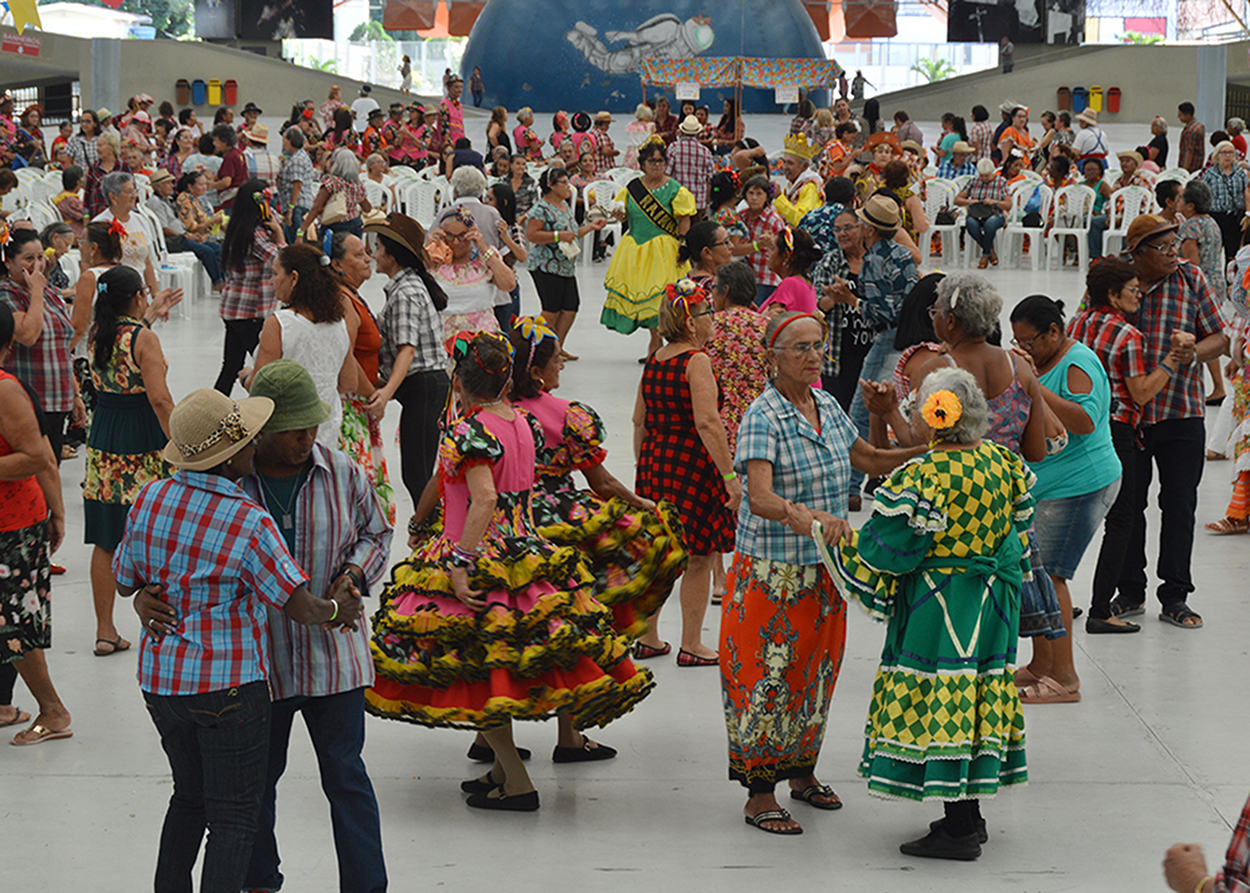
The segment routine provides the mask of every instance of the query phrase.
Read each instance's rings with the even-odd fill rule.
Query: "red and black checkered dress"
[[[641,387],[645,408],[646,435],[642,443],[636,477],[636,493],[654,501],[667,500],[676,506],[684,528],[684,543],[690,554],[732,553],[735,541],[735,518],[726,504],[727,494],[723,480],[702,442],[695,425],[686,367],[694,352],[686,351],[667,360],[649,359],[644,369]]]

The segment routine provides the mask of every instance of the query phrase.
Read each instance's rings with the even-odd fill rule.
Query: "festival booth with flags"
[[[692,97],[685,95],[690,89],[734,87],[737,107],[742,108],[742,89],[747,88],[774,89],[779,105],[798,101],[798,89],[833,89],[844,71],[835,60],[799,58],[723,57],[696,57],[683,59],[651,58],[642,60],[641,77],[644,94],[648,85],[676,90],[678,100]]]

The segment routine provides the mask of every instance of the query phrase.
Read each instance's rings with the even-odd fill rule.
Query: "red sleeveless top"
[[[0,481],[0,531],[6,532],[24,529],[48,518],[48,508],[42,491],[35,477],[32,476],[18,481]],[[12,455],[13,450],[5,439],[0,435],[0,456]],[[0,369],[0,381],[8,380],[19,381],[14,376]]]

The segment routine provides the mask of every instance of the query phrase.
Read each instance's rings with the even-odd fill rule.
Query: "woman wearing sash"
[[[605,280],[607,296],[601,316],[602,325],[628,335],[642,326],[650,330],[649,357],[663,343],[657,331],[660,304],[666,285],[681,277],[685,266],[678,263],[678,238],[687,232],[696,209],[694,196],[666,173],[667,150],[661,138],[653,136],[644,141],[639,148],[638,161],[643,174],[616,195],[615,200],[626,207],[615,215],[622,220],[628,219],[628,231],[613,255]]]

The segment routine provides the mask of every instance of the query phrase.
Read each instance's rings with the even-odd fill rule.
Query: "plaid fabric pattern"
[[[220,314],[223,319],[258,319],[268,317],[276,307],[271,282],[272,263],[280,249],[264,227],[257,227],[251,249],[244,259],[241,268],[229,267],[224,268],[224,282],[221,294]]]
[[[645,366],[640,387],[645,409],[645,432],[637,465],[636,492],[645,498],[671,501],[676,507],[684,529],[683,543],[692,555],[734,551],[734,518],[725,503],[727,492],[722,478],[707,452],[696,429],[686,367],[695,352],[686,352],[662,361],[652,357]]]
[[[1250,182],[1250,176],[1240,167],[1235,165],[1230,173],[1226,174],[1214,163],[1201,174],[1201,178],[1212,190],[1212,200],[1210,211],[1216,213],[1242,213],[1245,209],[1245,191]]]
[[[273,184],[277,176],[280,166],[279,157],[266,150],[249,148],[245,153],[245,159],[248,169],[249,178],[258,178]]]
[[[616,166],[616,157],[612,153],[615,149],[614,142],[606,130],[596,129],[594,133],[596,140],[596,171],[601,172],[609,170]]]
[[[683,185],[694,196],[697,210],[701,212],[707,210],[709,183],[714,171],[714,167],[711,152],[693,136],[681,135],[668,150],[667,174]]]
[[[277,176],[277,185],[280,211],[284,213],[292,207],[291,203],[294,185],[297,181],[302,184],[300,193],[301,207],[310,208],[316,194],[316,176],[308,152],[298,149],[293,155],[283,155],[281,167]]]
[[[775,236],[784,228],[785,222],[771,205],[767,205],[759,215],[745,213],[741,216],[748,232],[747,241],[756,241],[763,235]],[[762,249],[743,257],[755,274],[758,284],[773,286],[779,285],[781,278],[767,268],[767,251]]]
[[[870,326],[879,331],[896,327],[902,301],[919,279],[919,274],[909,250],[893,240],[879,240],[866,250],[860,274],[862,298],[859,304],[860,311]]]
[[[85,182],[83,202],[86,209],[86,218],[91,219],[108,209],[108,204],[102,190],[102,180],[108,173],[119,172],[132,173],[131,167],[118,158],[112,171],[105,171],[98,163],[94,164],[88,169]]]
[[[831,394],[817,388],[810,390],[821,418],[821,429],[817,432],[794,404],[782,396],[770,380],[761,395],[748,408],[738,430],[735,469],[743,478],[743,498],[738,514],[736,550],[754,557],[803,565],[821,564],[818,550],[809,536],[800,536],[781,523],[751,514],[747,489],[748,461],[763,460],[772,466],[772,490],[781,497],[843,518],[847,510],[848,482],[851,471],[850,450],[858,438],[858,432]]]
[[[280,610],[293,592],[308,579],[287,551],[273,518],[236,484],[219,475],[179,470],[172,478],[146,485],[129,512],[124,533],[112,563],[119,585],[134,587],[157,583],[163,587],[163,599],[177,611],[177,630],[157,640],[145,631],[139,650],[139,684],[143,691],[167,697],[216,691],[268,678],[267,605]]]
[[[73,371],[69,343],[73,334],[73,326],[69,310],[55,289],[50,286],[44,290],[43,333],[32,346],[24,346],[14,339],[3,367],[35,391],[44,410],[50,412],[68,412],[72,409],[73,395]],[[8,277],[0,281],[0,300],[16,313],[27,313],[31,299],[30,294]]]
[[[1224,865],[1215,877],[1214,890],[1218,893],[1250,893],[1250,800],[1248,800],[1235,827],[1226,855]]]
[[[385,285],[386,303],[377,320],[382,342],[379,349],[379,367],[382,382],[388,380],[400,348],[406,345],[414,345],[416,352],[409,368],[409,375],[416,372],[442,369],[446,367],[445,353],[442,347],[442,322],[424,283],[414,270],[405,268]]]
[[[1143,334],[1117,310],[1110,308],[1085,309],[1077,314],[1068,325],[1068,336],[1086,345],[1098,356],[1108,374],[1112,391],[1111,419],[1133,427],[1137,426],[1141,416],[1141,408],[1132,397],[1125,379],[1146,375]]]
[[[949,156],[937,167],[937,178],[950,179],[961,176],[976,176],[976,170],[974,162],[966,158],[964,163],[957,167],[950,161]]]
[[[1178,150],[1178,166],[1192,172],[1202,169],[1205,152],[1205,127],[1198,120],[1193,120],[1185,126],[1180,135]]]
[[[1006,197],[1008,186],[1006,181],[1001,175],[997,175],[991,180],[987,181],[979,176],[968,182],[963,189],[961,194],[971,202],[999,203]]]
[[[1169,350],[1171,335],[1175,332],[1192,332],[1199,341],[1224,329],[1225,321],[1200,269],[1182,260],[1176,272],[1152,286],[1143,294],[1136,322],[1143,338],[1146,365],[1152,368],[1164,359]],[[1205,400],[1202,364],[1193,363],[1180,368],[1160,393],[1142,408],[1141,426],[1147,426],[1163,420],[1203,417]]]
[[[968,129],[969,142],[975,150],[974,159],[978,160],[983,157],[990,158],[994,145],[994,126],[988,121],[973,122]]]
[[[76,132],[69,139],[67,148],[76,165],[87,171],[98,162],[97,137],[86,137],[80,132]]]
[[[366,198],[365,188],[361,180],[351,181],[344,180],[331,174],[324,174],[321,179],[321,184],[329,193],[331,197],[342,190],[346,195],[346,213],[347,219],[353,219],[361,216],[360,202]]]
[[[824,253],[812,269],[810,278],[817,292],[818,303],[822,295],[823,286],[833,284],[835,277],[846,278],[849,272],[842,249],[836,239],[834,228],[836,218],[846,210],[845,206],[835,203],[816,208],[804,215],[798,226],[811,235],[816,246]],[[835,305],[826,314],[826,340],[822,362],[822,375],[832,377],[838,374],[842,344],[842,331],[844,323],[844,316],[848,309],[843,305]]]
[[[369,592],[378,594],[388,563],[392,529],[386,511],[364,473],[344,452],[314,444],[308,477],[296,496],[292,513],[295,523],[293,558],[308,575],[310,592],[323,596],[346,563],[362,567]],[[274,700],[300,696],[318,697],[370,686],[374,680],[374,667],[370,652],[368,624],[360,623],[356,632],[332,630],[298,624],[276,610],[269,611],[271,667],[269,677]],[[265,505],[258,476],[250,475],[240,482],[246,493],[260,505]]]

